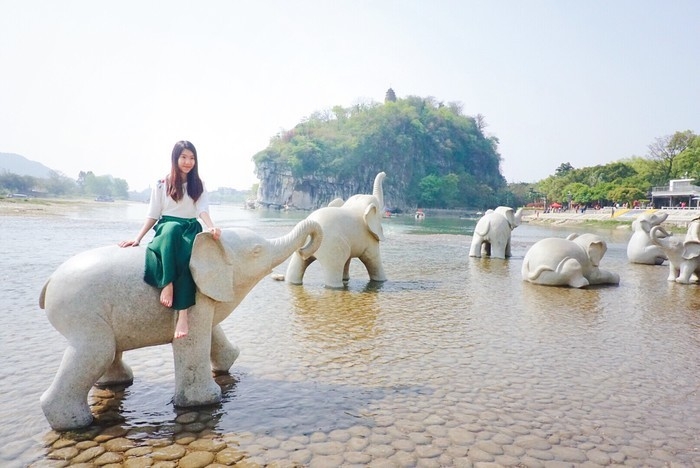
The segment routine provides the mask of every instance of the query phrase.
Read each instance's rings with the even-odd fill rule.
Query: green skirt
[[[155,236],[146,248],[146,255],[144,281],[157,288],[162,288],[172,282],[173,286],[173,300],[172,309],[177,310],[184,310],[195,304],[196,287],[190,271],[189,264],[194,240],[196,235],[203,230],[196,217],[188,219],[169,216],[162,216],[154,227]]]

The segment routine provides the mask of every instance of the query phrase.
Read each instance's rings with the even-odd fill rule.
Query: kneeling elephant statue
[[[632,229],[633,233],[627,245],[627,255],[630,262],[633,263],[655,265],[661,265],[667,258],[665,252],[658,246],[654,244],[650,236],[650,232],[653,227],[661,225],[668,217],[668,213],[643,213],[636,218],[632,223]]]
[[[259,281],[296,251],[303,257],[311,255],[320,244],[322,233],[320,226],[313,221],[303,220],[286,236],[267,240],[247,228],[225,229],[217,242],[209,233],[198,233],[193,245],[190,268],[197,287],[196,303],[189,311],[189,335],[173,341],[176,315],[159,302],[159,290],[143,282],[145,248],[124,249],[115,245],[86,251],[67,260],[50,276],[41,293],[40,306],[44,309],[50,322],[68,341],[68,347],[52,384],[41,397],[42,410],[53,429],[64,430],[87,426],[94,420],[86,399],[93,384],[129,384],[133,382],[132,370],[121,360],[123,351],[173,342],[175,386],[174,405],[185,407],[216,403],[221,400],[221,389],[213,379],[212,372],[228,372],[238,355],[238,349],[228,341],[220,325]]]
[[[607,245],[604,240],[596,235],[587,233],[582,235],[572,234],[565,238],[545,238],[535,243],[524,256],[521,272],[523,280],[536,284],[556,286],[567,286],[578,288],[599,284],[619,284],[619,274],[599,269],[599,264],[607,249]]]

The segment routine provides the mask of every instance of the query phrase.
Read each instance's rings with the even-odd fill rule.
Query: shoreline
[[[534,213],[529,209],[523,216],[523,222],[534,224],[553,224],[557,225],[568,224],[603,224],[616,226],[631,227],[631,223],[640,215],[646,213],[667,213],[668,217],[663,224],[679,228],[686,228],[693,219],[700,217],[700,209],[689,208],[677,209],[618,209],[605,208],[598,210],[587,209],[585,213],[570,211],[543,213]]]

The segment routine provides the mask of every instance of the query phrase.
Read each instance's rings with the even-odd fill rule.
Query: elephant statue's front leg
[[[196,299],[197,303],[188,311],[189,325],[189,331],[186,337],[174,339],[172,344],[174,356],[175,370],[175,393],[173,402],[175,406],[186,407],[213,404],[221,401],[221,389],[213,378],[209,362],[212,343],[212,321],[214,304],[211,299],[198,293]]]

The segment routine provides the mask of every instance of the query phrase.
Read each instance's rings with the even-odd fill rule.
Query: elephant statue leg
[[[51,386],[43,393],[40,399],[42,409],[52,428],[59,430],[87,426],[92,422],[93,417],[87,402],[87,396],[94,383],[99,379],[114,360],[116,351],[116,344],[110,327],[105,321],[94,321],[91,325],[91,335],[86,337],[69,338],[69,345],[64,353],[62,361]],[[68,332],[67,337],[72,336]]]
[[[360,261],[364,264],[368,272],[371,281],[379,282],[383,282],[387,280],[387,277],[384,270],[380,252],[378,251],[367,252],[363,255],[359,257]]]
[[[240,354],[239,348],[231,343],[227,338],[220,325],[216,325],[212,331],[212,340],[210,358],[212,370],[215,374],[227,374]]]
[[[212,339],[212,315],[214,307],[213,300],[198,293],[196,299],[197,303],[191,308],[188,314],[189,322],[189,334],[183,338],[174,339],[172,343],[175,365],[175,392],[173,403],[177,406],[184,407],[206,405],[221,402],[221,389],[214,380],[209,362]]]
[[[291,284],[299,285],[303,284],[303,277],[305,272],[308,267],[315,259],[315,257],[311,257],[307,259],[303,259],[296,251],[292,256],[288,265],[285,276],[285,281]]]
[[[127,364],[123,362],[122,357],[123,353],[120,351],[115,354],[115,357],[112,363],[104,374],[100,378],[95,385],[99,386],[122,385],[131,385],[133,382],[133,373],[131,369]]]
[[[350,269],[351,258],[349,258],[346,262],[343,268],[343,272],[342,281],[345,283],[349,281],[350,277],[349,271]]]
[[[472,241],[470,248],[469,257],[481,257],[481,255],[486,255],[485,249],[486,249],[485,243],[483,241],[477,234],[475,234]]]

